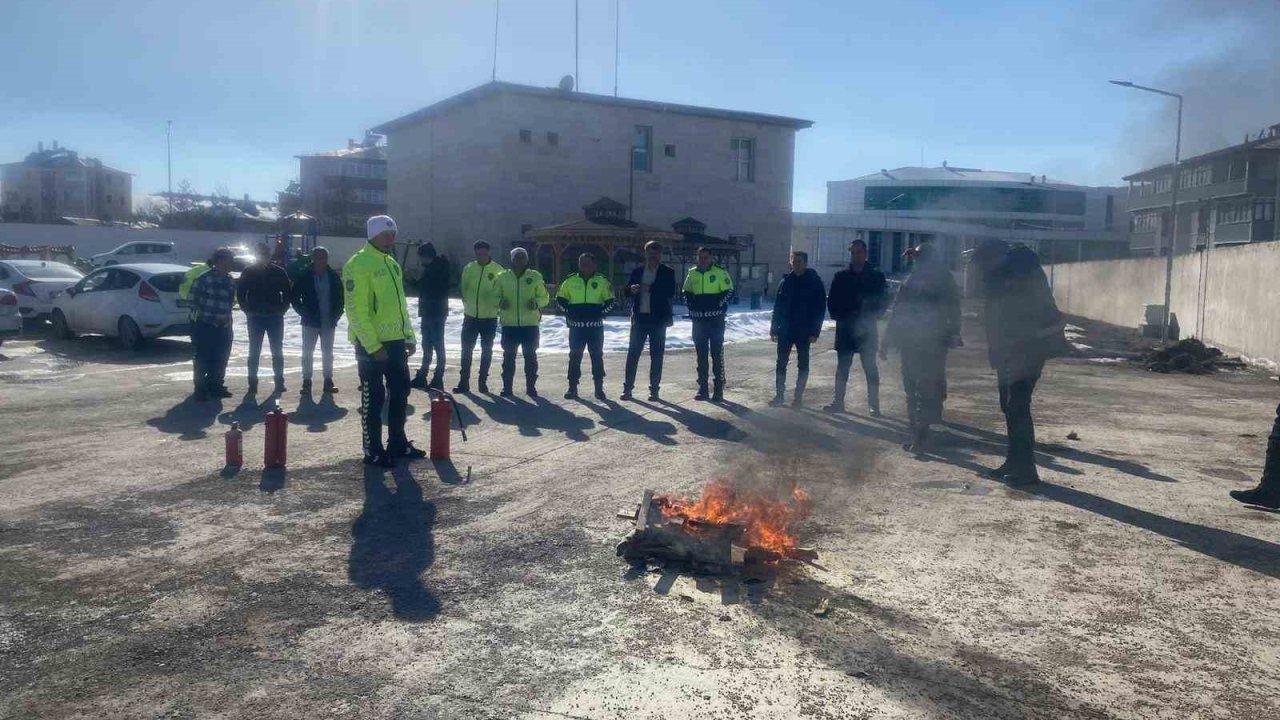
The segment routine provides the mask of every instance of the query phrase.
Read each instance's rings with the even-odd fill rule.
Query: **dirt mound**
[[[1225,356],[1220,349],[1206,345],[1198,339],[1189,338],[1169,346],[1151,351],[1143,357],[1142,362],[1147,369],[1154,372],[1167,373],[1208,374],[1223,369],[1236,369],[1244,367],[1244,363],[1239,359]]]

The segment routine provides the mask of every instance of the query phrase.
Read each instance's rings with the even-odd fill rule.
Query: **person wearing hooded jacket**
[[[1034,457],[1035,431],[1031,409],[1032,395],[1048,359],[1065,354],[1067,349],[1063,321],[1036,253],[1024,245],[1011,246],[999,240],[988,240],[978,247],[970,262],[980,271],[985,296],[984,319],[990,364],[997,374],[1000,403],[1006,422],[1008,443],[1005,462],[989,474],[1015,485],[1032,484],[1039,481]]]
[[[914,256],[914,268],[897,295],[879,355],[883,360],[892,346],[898,348],[901,356],[901,371],[908,413],[910,438],[903,448],[919,454],[924,451],[932,423],[940,422],[946,394],[946,364],[949,348],[960,346],[960,312],[959,291],[950,271],[937,255],[936,248],[926,243],[909,252]]]
[[[797,407],[802,404],[809,371],[810,347],[819,337],[826,311],[826,297],[824,284],[816,272],[807,267],[807,252],[792,251],[790,261],[792,271],[781,278],[776,294],[769,337],[777,343],[777,354],[775,370],[776,393],[770,405],[783,405],[788,365],[792,347],[797,351],[797,372],[793,403]]]

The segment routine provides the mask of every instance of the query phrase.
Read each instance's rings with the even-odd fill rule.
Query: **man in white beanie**
[[[510,252],[512,268],[498,275],[497,282],[499,319],[501,323],[502,371],[502,397],[512,397],[517,350],[523,353],[526,391],[530,397],[537,397],[536,382],[538,370],[537,349],[539,344],[541,309],[549,303],[550,297],[540,272],[528,267],[529,258],[526,249],[518,247]]]
[[[350,339],[355,348],[361,385],[362,421],[364,460],[366,464],[387,468],[394,467],[398,458],[413,460],[425,457],[425,452],[414,447],[406,437],[405,428],[410,379],[408,358],[415,353],[416,338],[408,311],[401,268],[391,254],[398,230],[392,217],[381,215],[369,218],[367,222],[368,243],[344,265],[342,274]],[[387,405],[387,444],[383,446],[381,418],[384,401]]]

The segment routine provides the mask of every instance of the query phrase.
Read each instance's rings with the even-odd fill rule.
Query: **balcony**
[[[1244,179],[1240,179],[1191,188],[1179,189],[1178,196],[1179,204],[1197,203],[1217,198],[1245,195],[1251,190],[1251,183]],[[1168,207],[1171,201],[1171,191],[1140,197],[1130,197],[1128,211],[1135,211]],[[1274,188],[1275,180],[1264,180]]]

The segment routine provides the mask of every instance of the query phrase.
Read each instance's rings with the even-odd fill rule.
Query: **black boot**
[[[775,371],[775,395],[770,402],[770,406],[780,406],[784,404],[785,400],[784,396],[786,380],[786,374],[785,370]]]
[[[881,417],[881,413],[879,399],[879,384],[868,384],[867,388],[868,406],[871,417]]]
[[[564,395],[564,399],[568,400],[579,399],[578,391],[576,383],[571,383],[569,386],[567,391]]]
[[[411,388],[425,391],[427,388],[426,374],[420,371],[415,375],[410,384]]]
[[[698,401],[704,401],[708,400],[709,396],[708,388],[705,383],[699,385],[699,387],[694,399]]]
[[[1273,429],[1273,438],[1269,441],[1266,456],[1264,470],[1259,483],[1255,488],[1248,490],[1234,490],[1229,493],[1232,498],[1242,503],[1274,509],[1280,509],[1280,438],[1274,437],[1275,432]],[[1280,425],[1279,419],[1276,425]]]
[[[595,390],[594,395],[596,399],[603,401],[608,399],[604,389],[603,380],[596,380],[594,384],[595,386]]]
[[[724,384],[716,383],[713,388],[712,399],[713,402],[722,402],[724,399]],[[655,397],[650,399],[656,399],[656,389],[654,392]]]

